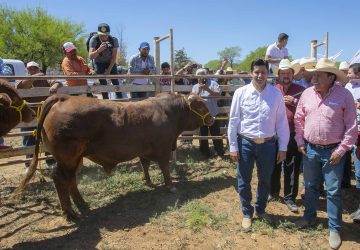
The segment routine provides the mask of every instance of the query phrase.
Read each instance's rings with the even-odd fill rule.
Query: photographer
[[[217,82],[209,79],[210,80],[200,77],[207,74],[207,72],[205,69],[201,68],[196,71],[196,76],[198,76],[198,83],[194,85],[192,89],[192,93],[195,93],[202,97],[220,96],[221,91],[219,86]],[[220,129],[219,120],[215,120],[214,124],[211,126],[204,126],[200,127],[200,136],[207,136],[209,129],[212,136],[220,136]],[[219,110],[216,99],[212,99],[208,98],[210,99],[205,99],[206,105],[209,110],[210,114],[214,117],[219,114]],[[208,140],[200,140],[200,152],[204,157],[208,158],[211,156],[209,146]],[[221,139],[213,139],[213,143],[215,151],[216,151],[218,156],[222,157],[224,155],[223,142]]]
[[[134,55],[130,58],[128,74],[147,75],[155,74],[155,67],[154,58],[149,54],[150,48],[149,44],[146,42],[142,42],[139,47],[139,53],[135,55]],[[149,84],[149,79],[143,78],[137,78],[132,81],[132,84],[139,85],[145,85]],[[132,98],[144,98],[148,97],[148,93],[146,92],[132,92],[131,95]]]
[[[115,75],[117,74],[116,61],[117,52],[119,45],[117,38],[110,36],[110,29],[109,25],[105,23],[98,24],[98,34],[93,36],[90,40],[89,45],[89,57],[94,60],[95,70],[96,74],[102,74],[107,75],[111,74]],[[111,79],[112,85],[119,85],[118,79]],[[104,79],[100,79],[100,85],[107,85],[107,81]],[[102,93],[103,99],[109,99],[108,93]],[[116,96],[118,98],[122,98],[122,93],[117,91]]]

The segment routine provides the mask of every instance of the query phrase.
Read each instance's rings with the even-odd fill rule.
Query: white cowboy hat
[[[336,80],[340,82],[345,82],[347,81],[347,77],[345,73],[340,70],[336,67],[335,62],[329,59],[325,58],[320,58],[322,59],[319,59],[314,69],[306,69],[307,71],[314,72],[328,72],[336,75]]]
[[[282,59],[279,64],[279,67],[273,67],[273,70],[274,74],[278,76],[279,69],[280,70],[289,69],[293,69],[295,76],[300,70],[300,65],[298,63],[292,64],[289,59]]]
[[[348,70],[350,66],[348,62],[344,61],[342,61],[339,66],[339,70]]]
[[[300,66],[306,69],[314,69],[316,65],[317,61],[316,58],[312,57],[304,57],[300,59]]]

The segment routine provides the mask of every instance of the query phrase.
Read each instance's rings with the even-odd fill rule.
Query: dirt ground
[[[156,188],[146,187],[142,180],[141,169],[137,160],[119,165],[111,176],[106,176],[99,167],[87,161],[78,176],[79,188],[84,198],[90,205],[91,211],[76,223],[68,222],[62,217],[54,186],[49,177],[46,182],[40,182],[38,177],[34,178],[24,194],[20,197],[14,199],[11,194],[25,172],[22,164],[2,167],[0,173],[0,249],[255,249],[329,249],[327,239],[327,221],[325,200],[321,198],[318,223],[313,229],[297,230],[292,227],[292,223],[302,215],[304,209],[302,199],[297,201],[302,211],[298,214],[291,213],[281,201],[274,201],[269,203],[267,210],[273,217],[275,222],[271,225],[259,220],[255,221],[251,232],[243,232],[240,227],[242,217],[239,204],[239,199],[236,189],[236,166],[226,158],[213,157],[205,160],[199,155],[197,146],[184,144],[178,151],[176,164],[172,164],[172,172],[178,192],[171,193],[161,186],[162,176],[155,163],[151,168],[152,180],[160,186]],[[342,249],[360,249],[360,225],[352,223],[349,215],[358,205],[359,201],[354,200],[354,188],[344,190],[344,224]],[[257,182],[255,169],[252,186],[254,196]]]

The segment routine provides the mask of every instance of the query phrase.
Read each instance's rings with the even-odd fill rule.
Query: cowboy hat
[[[347,81],[347,77],[346,74],[337,68],[334,61],[331,60],[326,58],[322,58],[320,59],[319,59],[314,69],[306,69],[307,71],[314,72],[326,72],[331,73],[336,75],[336,80],[340,82],[345,82]]]
[[[309,69],[314,69],[316,65],[317,61],[316,58],[312,57],[304,57],[300,59],[300,65],[302,68]]]
[[[273,67],[273,70],[274,74],[278,76],[279,70],[289,69],[293,69],[295,76],[300,70],[300,65],[297,63],[292,64],[289,59],[282,59],[279,64],[279,67]]]
[[[342,61],[339,66],[339,70],[348,70],[350,65],[349,64],[348,62],[344,61]]]
[[[233,72],[233,71],[232,67],[228,66],[230,67],[227,67],[226,72]]]

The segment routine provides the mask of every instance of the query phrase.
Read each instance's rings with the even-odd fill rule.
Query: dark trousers
[[[277,165],[275,161],[275,167],[273,171],[271,179],[271,183],[270,194],[274,196],[278,196],[280,192],[281,186],[281,172],[284,171],[284,200],[285,202],[289,200],[295,201],[296,197],[298,193],[299,183],[299,176],[300,168],[302,157],[301,153],[297,150],[297,144],[294,137],[296,135],[293,133],[291,133],[290,138],[288,145],[286,159],[282,162]]]
[[[23,136],[23,145],[26,146],[31,146],[35,145],[36,141],[34,136],[28,135],[30,136]],[[37,128],[35,127],[31,127],[27,128],[21,128],[21,132],[25,132],[32,131]],[[51,165],[55,164],[57,162],[53,159],[47,159],[46,162],[48,166]],[[25,156],[27,157],[25,158],[32,158],[33,156],[33,154],[29,154]],[[30,163],[28,161],[26,164],[25,162],[25,167],[29,167]],[[45,154],[48,155],[48,153]]]
[[[220,134],[220,128],[219,121],[217,120],[215,120],[214,124],[211,126],[201,126],[200,129],[200,136],[207,136],[209,131],[212,136],[219,136]],[[224,155],[223,142],[221,139],[213,139],[214,148],[215,150],[219,156],[223,156]],[[200,152],[205,155],[209,155],[210,157],[210,152],[208,140],[200,140]]]
[[[110,63],[103,63],[95,62],[95,70],[97,74],[104,74],[107,68],[109,67]],[[117,74],[117,70],[116,65],[114,65],[111,70],[110,74],[114,74],[115,75]],[[100,85],[107,85],[107,81],[104,79],[99,79]],[[115,85],[119,85],[119,83],[118,79],[111,79],[112,84]],[[104,92],[102,93],[103,99],[109,99],[108,93],[107,92]],[[116,92],[116,97],[119,99],[123,98],[122,93],[120,92]]]

